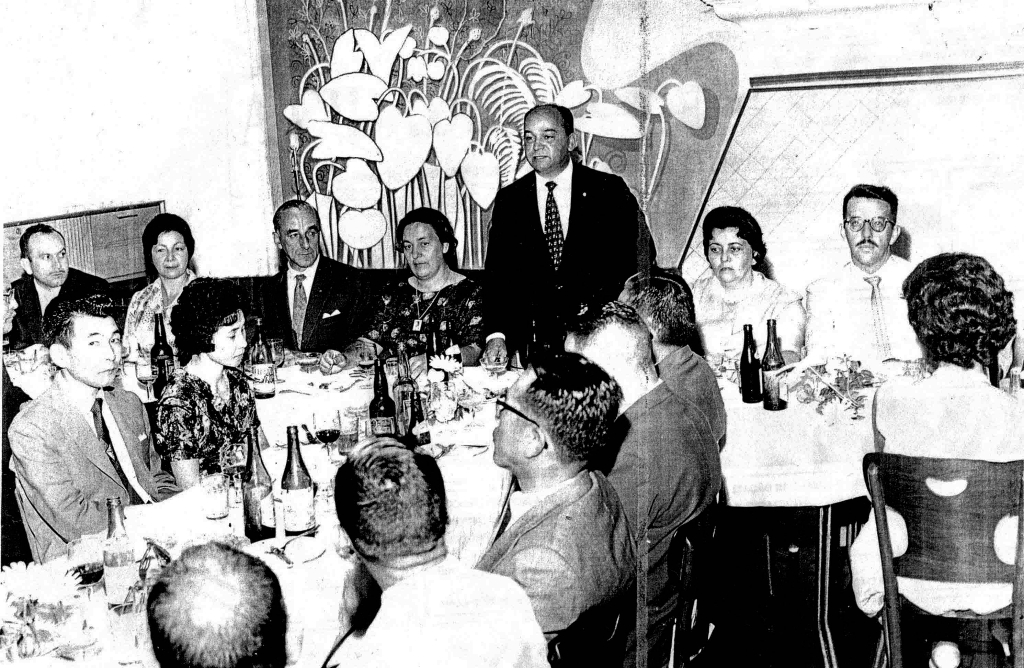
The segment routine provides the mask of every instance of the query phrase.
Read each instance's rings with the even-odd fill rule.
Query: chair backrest
[[[636,590],[635,585],[626,589],[613,599],[583,612],[574,623],[548,642],[548,661],[552,668],[622,668],[625,655],[627,641],[635,626],[636,614]]]
[[[671,541],[668,560],[669,582],[677,586],[678,598],[674,622],[675,630],[673,644],[673,667],[686,666],[690,658],[701,650],[708,637],[708,622],[706,608],[698,605],[699,600],[707,600],[713,580],[709,574],[715,559],[712,547],[718,516],[718,503],[712,503],[694,519],[678,528]]]
[[[1004,563],[996,555],[993,538],[997,524],[1005,517],[1017,515],[1019,511],[1024,461],[998,463],[976,460],[923,458],[873,452],[864,457],[865,476],[873,498],[882,500],[884,505],[900,513],[907,524],[908,546],[906,553],[892,561],[897,576],[939,581],[964,582],[1012,582],[1015,570],[1013,564]],[[876,524],[881,514],[876,508]]]

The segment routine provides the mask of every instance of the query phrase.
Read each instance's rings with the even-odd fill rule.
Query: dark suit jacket
[[[287,349],[320,352],[330,349],[341,350],[369,329],[370,315],[368,304],[367,285],[359,270],[321,255],[314,280],[309,293],[302,335],[303,341],[297,344],[292,327],[288,295],[287,268],[281,271],[266,283],[263,296],[264,320],[264,337],[283,338]]]
[[[23,403],[29,401],[29,397],[13,383],[4,366],[2,372],[3,391],[2,398],[3,425],[2,460],[2,495],[0,499],[2,523],[0,527],[0,565],[6,566],[15,561],[30,562],[32,557],[25,530],[17,504],[15,492],[15,477],[9,466],[11,452],[8,431],[12,421]]]
[[[530,340],[531,321],[536,320],[539,340],[561,347],[566,326],[585,304],[599,304],[616,299],[626,279],[637,271],[638,249],[644,249],[653,264],[656,252],[646,223],[641,224],[637,201],[621,178],[574,163],[570,217],[559,268],[556,272],[552,267],[537,202],[536,176],[531,172],[498,192],[492,214],[485,268],[486,311],[485,318],[489,330],[504,332],[510,351]]]
[[[12,284],[18,304],[17,312],[13,321],[13,328],[9,335],[9,341],[12,349],[20,350],[36,343],[43,343],[42,321],[45,314],[41,313],[38,293],[32,276],[24,274]],[[70,267],[68,275],[57,296],[48,306],[48,310],[61,301],[66,301],[97,294],[108,294],[110,290],[109,284],[103,279]]]
[[[582,471],[566,486],[543,500],[506,528],[477,564],[478,569],[510,577],[522,586],[530,600],[541,628],[549,640],[574,622],[582,612],[614,598],[632,585],[635,579],[635,558],[626,518],[613,488],[602,473]]]
[[[16,476],[16,492],[35,561],[46,561],[65,554],[67,543],[85,534],[103,531],[107,525],[106,497],[120,497],[125,506],[130,504],[130,496],[108,458],[104,444],[96,435],[87,417],[70,403],[58,379],[40,396],[26,405],[14,420],[9,431],[12,453],[11,466]],[[104,391],[104,400],[111,411],[128,452],[139,482],[155,501],[163,500],[179,491],[172,475],[161,470],[161,461],[154,449],[148,418],[138,396],[123,390]]]
[[[707,419],[713,435],[720,448],[724,446],[727,419],[720,388],[712,370],[703,357],[696,354],[687,346],[682,346],[664,358],[658,365],[659,376],[675,395],[695,405]]]

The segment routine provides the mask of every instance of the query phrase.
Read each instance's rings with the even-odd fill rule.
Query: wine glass
[[[314,413],[313,418],[314,430],[317,440],[321,442],[329,454],[335,450],[334,445],[341,435],[341,420],[340,411],[336,409],[324,410]]]
[[[285,352],[283,339],[279,338],[270,338],[268,341],[268,345],[270,349],[272,359],[276,367],[280,368],[284,362]]]
[[[153,383],[157,377],[156,371],[152,364],[150,350],[143,348],[140,344],[138,361],[136,365],[136,376],[138,381],[146,388],[147,402],[155,400],[153,393]]]
[[[475,418],[477,411],[484,401],[484,395],[471,389],[467,388],[464,392],[461,393],[458,399],[458,403],[461,407],[470,412],[470,417],[471,421]]]

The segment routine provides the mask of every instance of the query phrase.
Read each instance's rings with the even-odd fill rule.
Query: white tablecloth
[[[823,506],[866,495],[862,471],[862,456],[874,450],[870,414],[872,395],[869,395],[860,420],[851,420],[852,411],[842,410],[837,416],[817,414],[814,404],[801,404],[791,395],[787,410],[773,412],[764,410],[762,404],[743,404],[736,384],[721,382],[727,417],[726,445],[721,454],[725,488],[730,506]]]

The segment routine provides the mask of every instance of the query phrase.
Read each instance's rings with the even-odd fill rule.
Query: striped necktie
[[[559,268],[564,237],[558,209],[553,192],[558,183],[549,180],[546,184],[548,191],[545,213],[545,233],[550,257],[555,271]]]

